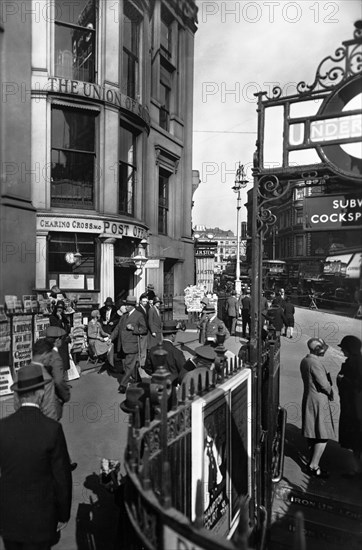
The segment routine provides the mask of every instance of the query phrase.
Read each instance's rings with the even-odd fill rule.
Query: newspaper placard
[[[14,392],[9,388],[13,385],[13,380],[10,368],[9,366],[3,366],[5,367],[0,367],[0,396],[13,394],[12,393]]]
[[[34,341],[36,341],[40,338],[44,338],[46,329],[49,325],[49,317],[45,316],[41,314],[39,314],[34,316]]]
[[[5,316],[5,321],[0,323],[0,367],[7,367],[10,363],[10,350],[11,344],[10,346],[11,341],[10,330],[10,321]]]
[[[12,328],[12,364],[15,371],[31,362],[32,354],[32,315],[20,315],[18,316],[14,316],[12,320],[13,325]]]
[[[188,313],[193,312],[201,312],[203,308],[201,301],[206,296],[209,305],[213,305],[215,307],[215,311],[217,311],[217,306],[218,298],[216,294],[208,293],[205,296],[205,291],[203,287],[199,285],[190,285],[184,290],[185,298],[185,306]]]

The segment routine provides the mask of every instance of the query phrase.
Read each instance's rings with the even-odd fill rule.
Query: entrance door
[[[131,287],[131,277],[133,273],[131,269],[117,266],[114,266],[114,288],[115,302],[118,308],[121,301],[126,299],[127,295],[129,294],[129,290]]]

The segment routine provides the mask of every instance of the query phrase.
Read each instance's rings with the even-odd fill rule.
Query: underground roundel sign
[[[317,117],[310,122],[309,142],[314,145],[323,161],[333,166],[336,171],[350,178],[360,179],[362,175],[362,132],[361,128],[362,114],[362,75],[358,75],[343,85],[326,100],[322,105]]]

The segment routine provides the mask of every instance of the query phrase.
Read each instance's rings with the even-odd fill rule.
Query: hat
[[[307,345],[311,352],[312,351],[327,351],[328,347],[329,347],[322,338],[312,338],[308,340]]]
[[[67,332],[63,329],[59,327],[55,326],[48,326],[46,329],[45,333],[45,337],[48,338],[58,338],[64,336],[66,333]]]
[[[135,296],[129,295],[128,295],[126,299],[126,305],[128,305],[135,306],[137,303],[137,298]]]
[[[161,303],[161,299],[157,296],[155,296],[153,300],[153,302],[154,304],[158,302],[159,303]]]
[[[209,300],[206,296],[204,297],[200,300],[200,302],[201,304],[208,305],[209,301]]]
[[[162,330],[163,334],[167,334],[176,333],[178,330],[178,325],[177,321],[170,320],[172,321],[166,321],[164,322]]]
[[[92,318],[96,318],[96,317],[100,316],[100,314],[99,310],[94,310],[91,312],[91,316]]]
[[[141,400],[142,397],[145,393],[144,389],[136,384],[132,384],[127,387],[126,392],[126,399],[120,405],[120,407],[124,412],[129,413],[135,412],[137,405],[141,411],[143,408],[143,404]]]
[[[211,346],[200,346],[194,350],[196,356],[200,358],[205,359],[211,362],[212,362],[216,359],[216,354],[214,350]]]
[[[40,365],[30,363],[32,364],[19,368],[17,375],[17,381],[12,385],[10,389],[19,393],[25,392],[37,389],[42,388],[48,383],[52,381],[51,379],[45,381],[43,375],[42,369]]]
[[[149,284],[148,283],[147,288],[152,289],[154,289],[154,285],[153,284]]]
[[[360,352],[362,343],[360,339],[355,336],[351,335],[348,335],[344,337],[343,338],[338,346],[343,349],[347,351],[352,353],[356,353]]]
[[[111,297],[107,297],[104,303],[106,305],[108,304],[113,305],[113,299]]]
[[[58,300],[55,306],[55,310],[56,309],[59,307],[63,307],[61,308],[65,309],[65,304],[63,300]]]

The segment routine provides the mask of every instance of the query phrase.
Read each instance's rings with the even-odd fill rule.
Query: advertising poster
[[[9,388],[13,385],[13,380],[9,366],[5,366],[7,367],[0,367],[0,396],[12,394],[14,392]]]
[[[18,316],[14,316],[12,320],[12,364],[15,371],[31,362],[32,354],[32,315],[20,315]]]
[[[225,397],[221,398],[206,405],[204,411],[203,467],[204,475],[204,527],[220,534],[226,534],[229,529],[229,500],[227,494],[228,449],[227,411],[228,409]]]
[[[11,345],[10,328],[10,322],[5,315],[5,320],[0,321],[0,367],[8,367],[10,363],[10,349]]]

